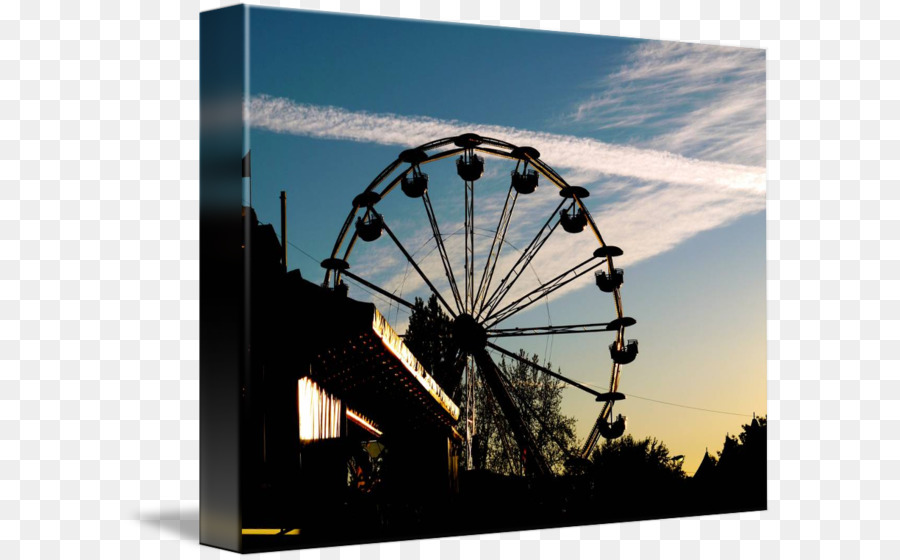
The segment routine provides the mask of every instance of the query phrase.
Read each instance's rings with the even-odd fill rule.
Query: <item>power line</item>
[[[311,260],[317,264],[321,263],[321,259],[317,259],[307,252],[295,244],[288,240],[287,243],[292,247],[299,251],[304,255],[311,259]]]
[[[692,406],[649,398],[627,393],[621,393],[628,397],[642,400],[683,408],[707,412],[745,417],[753,417],[752,414],[737,413],[728,411],[723,411]],[[575,380],[585,385],[603,390],[605,387],[593,383]]]
[[[392,302],[386,298],[367,289],[363,286],[354,281],[353,284],[359,288],[373,297],[387,303],[390,309]],[[317,259],[313,256],[292,242],[288,240],[287,243],[292,247],[300,252],[314,262],[318,264],[322,260]]]
[[[677,407],[701,411],[722,414],[746,417],[752,417],[752,414],[747,414],[716,410],[697,407],[664,401],[638,396],[632,394],[622,393],[628,397]]]
[[[366,287],[351,279],[347,279],[355,286],[372,296],[374,298],[379,300],[383,302],[388,306],[389,311],[396,303],[366,288]]]

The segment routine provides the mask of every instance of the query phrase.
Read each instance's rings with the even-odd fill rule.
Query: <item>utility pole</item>
[[[282,260],[284,271],[287,272],[287,245],[286,228],[287,230],[286,221],[286,192],[282,190],[280,195],[281,207],[281,230],[282,252]]]

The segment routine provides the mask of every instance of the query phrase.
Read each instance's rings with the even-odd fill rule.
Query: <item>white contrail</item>
[[[470,132],[505,140],[518,145],[533,145],[541,151],[543,160],[556,168],[574,170],[589,174],[629,177],[651,182],[661,182],[708,187],[724,187],[765,192],[765,168],[692,159],[662,151],[613,145],[587,138],[530,131],[509,127],[441,120],[428,117],[357,112],[335,107],[300,104],[288,99],[260,95],[251,98],[245,108],[245,117],[253,127],[280,133],[409,147],[420,145],[435,139]]]
[[[620,192],[616,203],[608,207],[600,197],[586,200],[607,242],[627,248],[626,254],[615,262],[627,267],[670,250],[698,233],[721,227],[745,215],[761,212],[765,207],[765,168],[684,158],[664,151],[616,146],[584,138],[489,125],[477,125],[431,118],[355,112],[340,108],[300,104],[287,99],[257,95],[245,106],[246,117],[254,127],[280,133],[409,147],[469,131],[521,145],[533,145],[541,151],[543,160],[590,188],[602,177],[604,192]],[[415,274],[408,274],[392,247],[370,247],[354,257],[354,269],[389,290],[404,294],[427,295],[424,282]],[[586,233],[574,237],[562,234],[552,237],[530,267],[530,274],[548,279],[569,267],[572,253],[588,255],[596,248],[596,239]],[[546,193],[551,199],[538,208],[538,194],[518,209],[517,222],[524,232],[538,217],[542,223],[548,208],[554,208],[556,197]],[[465,254],[461,235],[444,240],[454,268],[460,268]],[[419,263],[430,279],[443,278],[443,267],[436,253]],[[409,239],[427,239],[430,230],[397,228],[396,234]],[[591,276],[555,292],[554,298],[592,283]],[[505,270],[518,255],[508,250],[501,259],[500,270]],[[534,279],[528,278],[507,297],[513,300]],[[523,242],[527,242],[535,232],[528,230]],[[478,253],[483,256],[488,247],[481,247]],[[612,182],[610,174],[623,178]],[[442,283],[438,288],[449,297]]]

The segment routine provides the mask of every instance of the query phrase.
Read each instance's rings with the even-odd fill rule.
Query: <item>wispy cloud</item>
[[[252,97],[246,107],[247,118],[253,127],[289,134],[402,146],[414,146],[439,138],[473,131],[485,136],[501,138],[514,144],[539,146],[543,159],[557,168],[575,170],[594,180],[608,175],[633,178],[654,182],[662,181],[701,186],[748,189],[765,191],[765,173],[764,168],[687,158],[663,151],[612,145],[587,138],[530,131],[509,127],[441,120],[428,117],[348,111],[342,108],[300,104],[287,99],[264,96]]]
[[[699,158],[761,166],[765,160],[765,60],[763,51],[668,42],[653,42],[641,45],[633,51],[621,68],[594,85],[594,92],[574,108],[571,116],[574,122],[589,125],[595,132],[619,129],[626,134],[635,127],[642,127],[642,136],[649,131],[653,136],[639,139],[640,145]]]
[[[616,259],[616,265],[627,268],[670,250],[698,234],[726,225],[743,216],[764,210],[765,198],[752,190],[734,190],[669,183],[636,184],[633,180],[620,198],[611,204],[589,198],[587,202],[593,217],[607,242],[622,247],[626,254]],[[558,228],[546,243],[516,286],[505,299],[507,303],[589,257],[597,247],[597,241],[588,230],[574,236]],[[401,260],[389,256],[399,254],[387,237],[377,242],[361,246],[354,253],[352,261],[356,272],[386,288],[410,299],[415,296],[427,297],[428,289],[418,275]],[[513,245],[503,247],[493,286],[513,264],[556,205],[551,192],[539,192],[522,199],[516,209],[507,240]],[[441,262],[430,238],[431,232],[427,225],[394,229],[408,250],[413,253],[422,270],[438,286],[447,301],[452,300]],[[476,207],[476,216],[482,216],[476,240],[476,281],[480,281],[484,259],[490,248],[491,230],[495,225],[495,213],[486,213],[487,207],[497,208],[497,200]],[[462,221],[444,221],[441,226],[445,233],[458,232],[447,237],[445,244],[458,282],[462,282],[465,256],[463,236],[459,232]],[[592,285],[594,277],[589,274],[555,292],[551,300]]]
[[[280,133],[408,147],[469,131],[503,139],[519,145],[533,145],[542,152],[542,157],[572,183],[581,183],[598,194],[614,193],[585,200],[607,243],[622,246],[626,253],[615,264],[628,267],[667,251],[695,235],[725,225],[745,215],[763,211],[765,204],[765,173],[763,168],[685,158],[658,150],[615,146],[590,139],[490,125],[387,114],[373,114],[336,108],[300,104],[286,99],[261,96],[250,99],[246,109],[252,126]],[[408,268],[386,235],[378,242],[361,246],[352,254],[353,271],[406,298],[427,295],[427,288],[416,272]],[[587,231],[573,236],[559,230],[550,238],[506,302],[587,258],[597,247],[597,240]],[[428,277],[433,279],[447,300],[452,299],[427,221],[397,223],[392,215],[385,217]],[[480,193],[495,192],[494,196],[480,196],[476,215],[480,229],[476,241],[476,282],[480,279],[483,264],[503,201],[505,191],[500,184],[509,170],[489,173],[479,183]],[[560,200],[551,189],[542,188],[532,195],[520,199],[507,240],[522,250]],[[458,282],[462,282],[465,254],[463,235],[449,235],[445,242]],[[441,230],[446,235],[461,229],[461,200],[453,219],[441,220]],[[509,247],[504,248],[498,267],[500,277],[518,257],[518,251]],[[555,298],[593,283],[591,274],[555,293]],[[496,181],[498,189],[486,189],[488,181]]]

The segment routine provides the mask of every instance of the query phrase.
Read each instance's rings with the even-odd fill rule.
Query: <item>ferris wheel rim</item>
[[[556,212],[567,200],[571,200],[571,209],[577,209],[599,244],[594,258],[605,257],[597,266],[605,264],[608,274],[614,275],[614,257],[621,255],[621,250],[607,244],[583,200],[590,194],[586,189],[570,184],[548,164],[541,159],[539,151],[529,146],[519,146],[506,141],[469,133],[432,140],[416,147],[406,149],[377,175],[362,192],[354,198],[352,206],[336,240],[329,258],[322,262],[325,272],[324,287],[332,283],[337,286],[343,275],[360,280],[348,270],[350,257],[359,238],[359,230],[350,232],[362,209],[366,218],[372,214],[381,217],[374,209],[375,205],[396,188],[404,178],[421,171],[421,166],[451,157],[481,154],[523,162],[556,186],[563,200]],[[473,239],[471,268],[469,258],[468,237],[474,229],[474,221],[466,240],[466,301],[461,303],[451,268],[446,265],[446,256],[442,255],[446,273],[453,289],[456,312],[424,274],[387,225],[382,222],[382,226],[404,254],[453,319],[475,312],[472,300],[474,288],[474,243]],[[613,410],[613,400],[606,400],[581,451],[581,456],[586,458],[599,439],[599,428],[602,422],[608,422]],[[612,291],[616,317],[610,324],[618,322],[614,344],[617,349],[623,349],[625,344],[625,318],[620,288],[616,286]],[[622,364],[613,359],[608,395],[618,392]],[[469,190],[473,181],[467,181],[466,202],[466,219],[469,219]],[[490,260],[490,256],[480,283],[478,300],[484,297],[481,293]],[[486,325],[496,309],[495,304],[479,324]],[[484,329],[487,330],[518,312],[516,311],[495,321]],[[441,247],[443,240],[435,226],[435,242]],[[326,262],[342,262],[342,267],[326,266]],[[424,195],[427,212],[431,205],[426,191]],[[395,178],[387,179],[400,168]],[[483,308],[474,316],[480,319]],[[548,293],[534,301],[549,297]],[[507,290],[496,303],[505,297]]]

